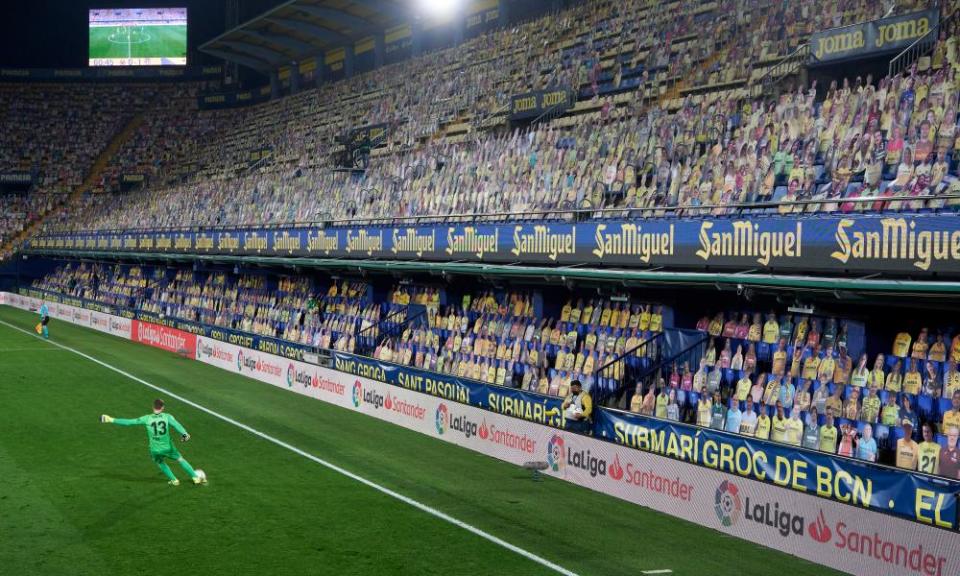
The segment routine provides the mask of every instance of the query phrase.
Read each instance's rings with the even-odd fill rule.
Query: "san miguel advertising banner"
[[[960,483],[918,475],[912,475],[850,459],[843,459],[772,442],[752,439],[734,434],[650,418],[635,414],[604,409],[596,412],[594,435],[627,447],[658,454],[744,477],[866,508],[873,509],[948,529],[955,527],[957,518],[957,499]]]
[[[605,266],[635,268],[658,267],[691,270],[729,271],[745,269],[782,272],[882,273],[894,275],[960,275],[960,220],[957,215],[915,214],[883,216],[842,216],[624,220],[595,221],[579,223],[526,223],[431,225],[404,227],[260,228],[192,232],[84,233],[42,236],[29,241],[28,251],[43,253],[65,253],[83,251],[177,253],[354,259],[410,260]]]
[[[936,28],[939,22],[939,12],[936,8],[924,11],[901,15],[823,31],[813,34],[810,40],[811,54],[810,65],[831,64],[839,61],[867,57],[872,57],[892,52],[901,51]]]
[[[404,427],[519,466],[532,460],[547,463],[545,474],[821,564],[859,575],[898,574],[945,576],[960,573],[960,533],[932,522],[905,519],[848,501],[836,501],[804,491],[757,480],[719,466],[697,465],[688,461],[603,440],[580,435],[358,375],[312,365],[200,336],[196,337],[195,360]],[[34,298],[8,293],[0,300],[25,310],[40,302]],[[729,455],[721,448],[719,457],[746,465],[745,447]],[[71,318],[68,305],[57,304]],[[923,508],[933,518],[934,509]]]
[[[549,90],[542,90],[525,93],[512,96],[509,116],[511,120],[517,120],[535,118],[551,110],[567,110],[575,104],[576,98],[574,92],[567,88],[557,88]]]

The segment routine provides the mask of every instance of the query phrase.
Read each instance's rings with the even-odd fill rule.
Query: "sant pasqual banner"
[[[570,108],[575,104],[576,98],[575,93],[567,88],[557,88],[548,90],[540,90],[511,96],[510,115],[510,120],[519,120],[537,117],[549,111],[564,111]]]
[[[372,379],[462,404],[466,404],[514,417],[555,427],[563,427],[565,423],[561,408],[562,399],[467,379],[395,364],[341,352],[334,352],[334,368],[339,371]]]
[[[888,215],[674,219],[614,220],[577,223],[525,223],[434,225],[402,227],[296,227],[229,229],[181,232],[74,233],[43,235],[28,241],[27,252],[58,254],[83,251],[175,253],[325,258],[447,261],[604,266],[635,268],[657,267],[704,271],[759,270],[773,272],[883,273],[889,275],[960,275],[960,221],[955,214],[900,214]]]
[[[948,529],[956,528],[957,519],[957,498],[960,491],[960,482],[937,479],[922,475],[908,474],[850,459],[844,459],[769,441],[754,440],[743,436],[611,410],[597,410],[594,420],[594,436],[632,448],[654,453],[789,489],[899,516]]]
[[[871,57],[902,50],[929,33],[937,27],[939,22],[939,12],[936,8],[924,11],[901,15],[823,31],[813,34],[810,41],[811,51],[810,65],[832,64],[838,61],[867,57]]]
[[[960,533],[879,513],[873,510],[836,502],[716,470],[498,414],[366,378],[285,359],[198,336],[196,360],[418,432],[516,465],[531,461],[545,461],[548,475],[753,542],[856,575],[891,574],[945,576],[960,573]],[[31,299],[7,293],[0,300],[27,310]]]

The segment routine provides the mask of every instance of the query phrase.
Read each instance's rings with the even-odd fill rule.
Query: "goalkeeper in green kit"
[[[181,435],[181,441],[186,442],[190,437],[184,428],[172,415],[164,413],[164,402],[160,399],[156,399],[153,404],[153,413],[134,419],[128,419],[114,418],[104,414],[100,418],[101,423],[110,423],[122,426],[136,426],[141,425],[146,427],[151,457],[169,481],[169,485],[178,486],[179,481],[164,460],[171,459],[177,461],[180,465],[189,475],[195,484],[206,484],[206,475],[202,471],[194,470],[188,462],[182,456],[174,445],[170,433],[170,427]]]

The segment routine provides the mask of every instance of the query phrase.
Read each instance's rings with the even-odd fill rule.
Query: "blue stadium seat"
[[[919,394],[917,400],[916,409],[921,419],[926,420],[933,419],[935,416],[933,399],[931,396],[924,394]]]
[[[942,417],[943,414],[952,409],[952,399],[948,397],[941,397],[938,402],[939,406],[938,414]]]
[[[904,437],[904,429],[900,426],[896,426],[891,428],[891,433],[890,437],[892,446],[897,441]]]
[[[757,347],[757,356],[758,360],[769,360],[771,357],[771,347],[768,343],[760,342]]]

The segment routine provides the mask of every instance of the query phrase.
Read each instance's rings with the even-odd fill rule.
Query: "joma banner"
[[[875,56],[902,50],[917,40],[925,36],[935,29],[939,22],[939,11],[932,9],[823,31],[813,34],[810,41],[811,51],[811,65],[824,64],[832,64],[838,61]]]
[[[541,90],[511,96],[510,119],[515,120],[534,118],[552,110],[567,110],[575,104],[576,97],[572,90],[565,88],[558,88],[550,90]]]

